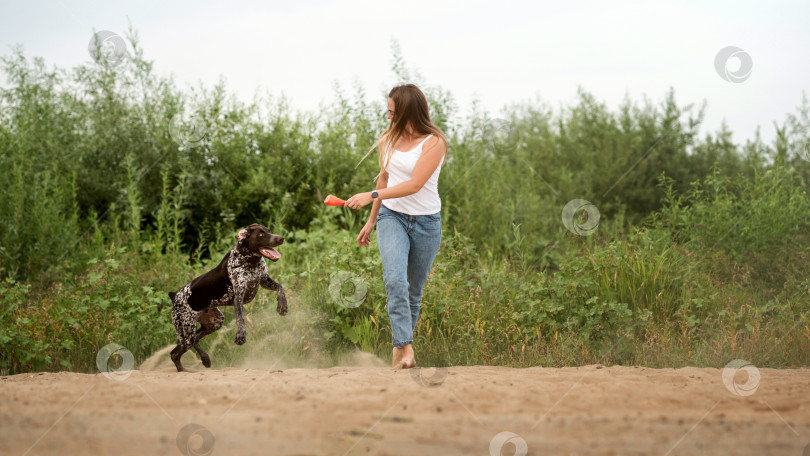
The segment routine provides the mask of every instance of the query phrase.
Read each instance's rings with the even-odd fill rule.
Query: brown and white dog
[[[197,351],[205,368],[211,366],[210,356],[198,345],[201,338],[221,328],[224,317],[218,306],[234,306],[237,322],[236,345],[242,345],[247,340],[243,315],[244,305],[252,301],[260,287],[277,292],[277,312],[283,316],[287,314],[287,301],[282,285],[270,278],[264,257],[274,262],[281,258],[281,254],[273,248],[282,244],[285,239],[272,233],[265,227],[259,224],[253,224],[236,234],[237,244],[228,252],[218,266],[193,280],[177,292],[168,292],[173,304],[171,319],[177,333],[177,345],[171,352],[171,358],[179,372],[184,370],[181,363],[182,356],[191,346]],[[196,330],[197,321],[202,325]]]

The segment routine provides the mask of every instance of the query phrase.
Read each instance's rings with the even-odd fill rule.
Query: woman
[[[447,141],[444,135],[430,120],[427,101],[420,89],[412,84],[396,86],[390,91],[388,101],[388,118],[391,122],[370,151],[378,147],[380,170],[375,191],[356,194],[347,200],[346,206],[352,209],[359,209],[373,202],[369,219],[356,238],[359,245],[368,246],[376,223],[379,249],[383,265],[389,318],[391,323],[393,348],[392,368],[410,368],[416,365],[413,347],[413,333],[419,317],[422,291],[441,241],[441,201],[437,191],[438,177],[447,152]]]

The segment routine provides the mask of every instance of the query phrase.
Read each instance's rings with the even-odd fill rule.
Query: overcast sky
[[[626,94],[639,101],[644,93],[657,102],[674,86],[678,104],[709,102],[702,134],[716,131],[724,118],[738,143],[752,137],[758,125],[766,142],[774,138],[773,120],[780,122],[801,103],[802,90],[810,94],[810,1],[749,1],[618,2],[602,1],[572,2],[446,1],[374,1],[346,0],[225,2],[148,0],[122,1],[3,1],[0,17],[0,42],[6,55],[11,44],[23,44],[27,56],[42,56],[49,66],[70,67],[90,60],[88,45],[94,29],[124,34],[130,22],[138,31],[145,56],[160,74],[173,73],[180,87],[201,83],[210,86],[223,76],[229,89],[246,101],[258,90],[289,97],[294,110],[313,110],[332,96],[334,80],[347,87],[359,80],[370,95],[380,94],[392,83],[390,42],[397,38],[408,66],[418,69],[430,85],[439,85],[453,93],[463,116],[474,98],[495,117],[505,104],[539,98],[556,108],[573,100],[579,85],[614,109]],[[751,57],[752,69],[747,79],[737,83],[724,80],[715,69],[715,56],[726,46],[736,46]],[[727,69],[737,71],[742,61],[732,57]]]

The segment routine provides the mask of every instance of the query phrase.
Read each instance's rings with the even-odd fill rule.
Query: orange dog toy
[[[330,194],[325,198],[324,203],[325,204],[329,206],[344,206],[346,203],[346,201],[336,197],[334,195]]]

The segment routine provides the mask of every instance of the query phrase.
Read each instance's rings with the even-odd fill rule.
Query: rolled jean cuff
[[[403,345],[412,344],[412,340],[410,340],[408,341],[403,343],[399,343],[396,341],[392,341],[394,346],[397,348],[402,348],[405,346]]]

